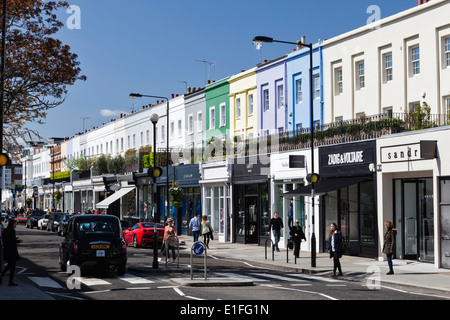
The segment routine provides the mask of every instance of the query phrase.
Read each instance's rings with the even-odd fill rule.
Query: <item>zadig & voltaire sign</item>
[[[370,170],[370,164],[376,163],[375,159],[376,151],[376,141],[366,141],[364,142],[360,142],[321,147],[319,149],[319,172],[321,177],[325,178],[344,177],[372,175],[373,174]]]
[[[364,161],[364,151],[360,150],[361,151],[357,151],[341,153],[329,154],[328,157],[328,165],[339,165],[344,164],[363,163]]]

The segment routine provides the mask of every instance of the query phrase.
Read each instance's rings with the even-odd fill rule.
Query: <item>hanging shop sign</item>
[[[416,143],[399,145],[393,146],[381,147],[380,149],[381,163],[389,163],[409,161],[415,161],[420,160],[433,159],[437,158],[437,153],[436,148],[437,144],[436,141],[421,141]]]

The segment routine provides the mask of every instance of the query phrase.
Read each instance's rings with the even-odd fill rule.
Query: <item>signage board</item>
[[[422,141],[415,143],[407,144],[391,146],[381,147],[380,150],[381,163],[389,163],[409,161],[415,161],[420,160],[433,159],[437,157],[436,148],[436,141]]]

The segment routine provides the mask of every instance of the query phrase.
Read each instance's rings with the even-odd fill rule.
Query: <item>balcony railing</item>
[[[314,133],[314,146],[319,146],[359,141],[379,138],[381,136],[403,132],[442,126],[450,124],[450,115],[418,113],[396,113],[388,112],[386,113],[369,116],[363,116],[355,119],[337,122],[316,126]],[[220,143],[216,142],[208,141],[208,147],[201,149],[194,149],[188,148],[182,151],[177,149],[175,156],[186,159],[186,161],[172,161],[173,165],[177,165],[177,163],[196,163],[204,161],[218,160],[218,158],[223,158],[244,156],[292,150],[311,148],[311,139],[310,128],[301,128],[300,130],[290,131],[268,135],[251,141],[247,140],[241,140],[236,136],[233,141],[227,140]],[[210,148],[213,142],[215,147]],[[171,158],[175,155],[171,154]]]

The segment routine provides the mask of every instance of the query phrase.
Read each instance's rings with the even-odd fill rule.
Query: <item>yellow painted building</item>
[[[256,67],[251,69],[243,71],[241,73],[231,76],[229,80],[230,87],[230,91],[229,95],[230,99],[230,122],[231,120],[229,136],[232,141],[236,136],[239,142],[248,139],[250,142],[257,138],[257,94],[256,71]]]

